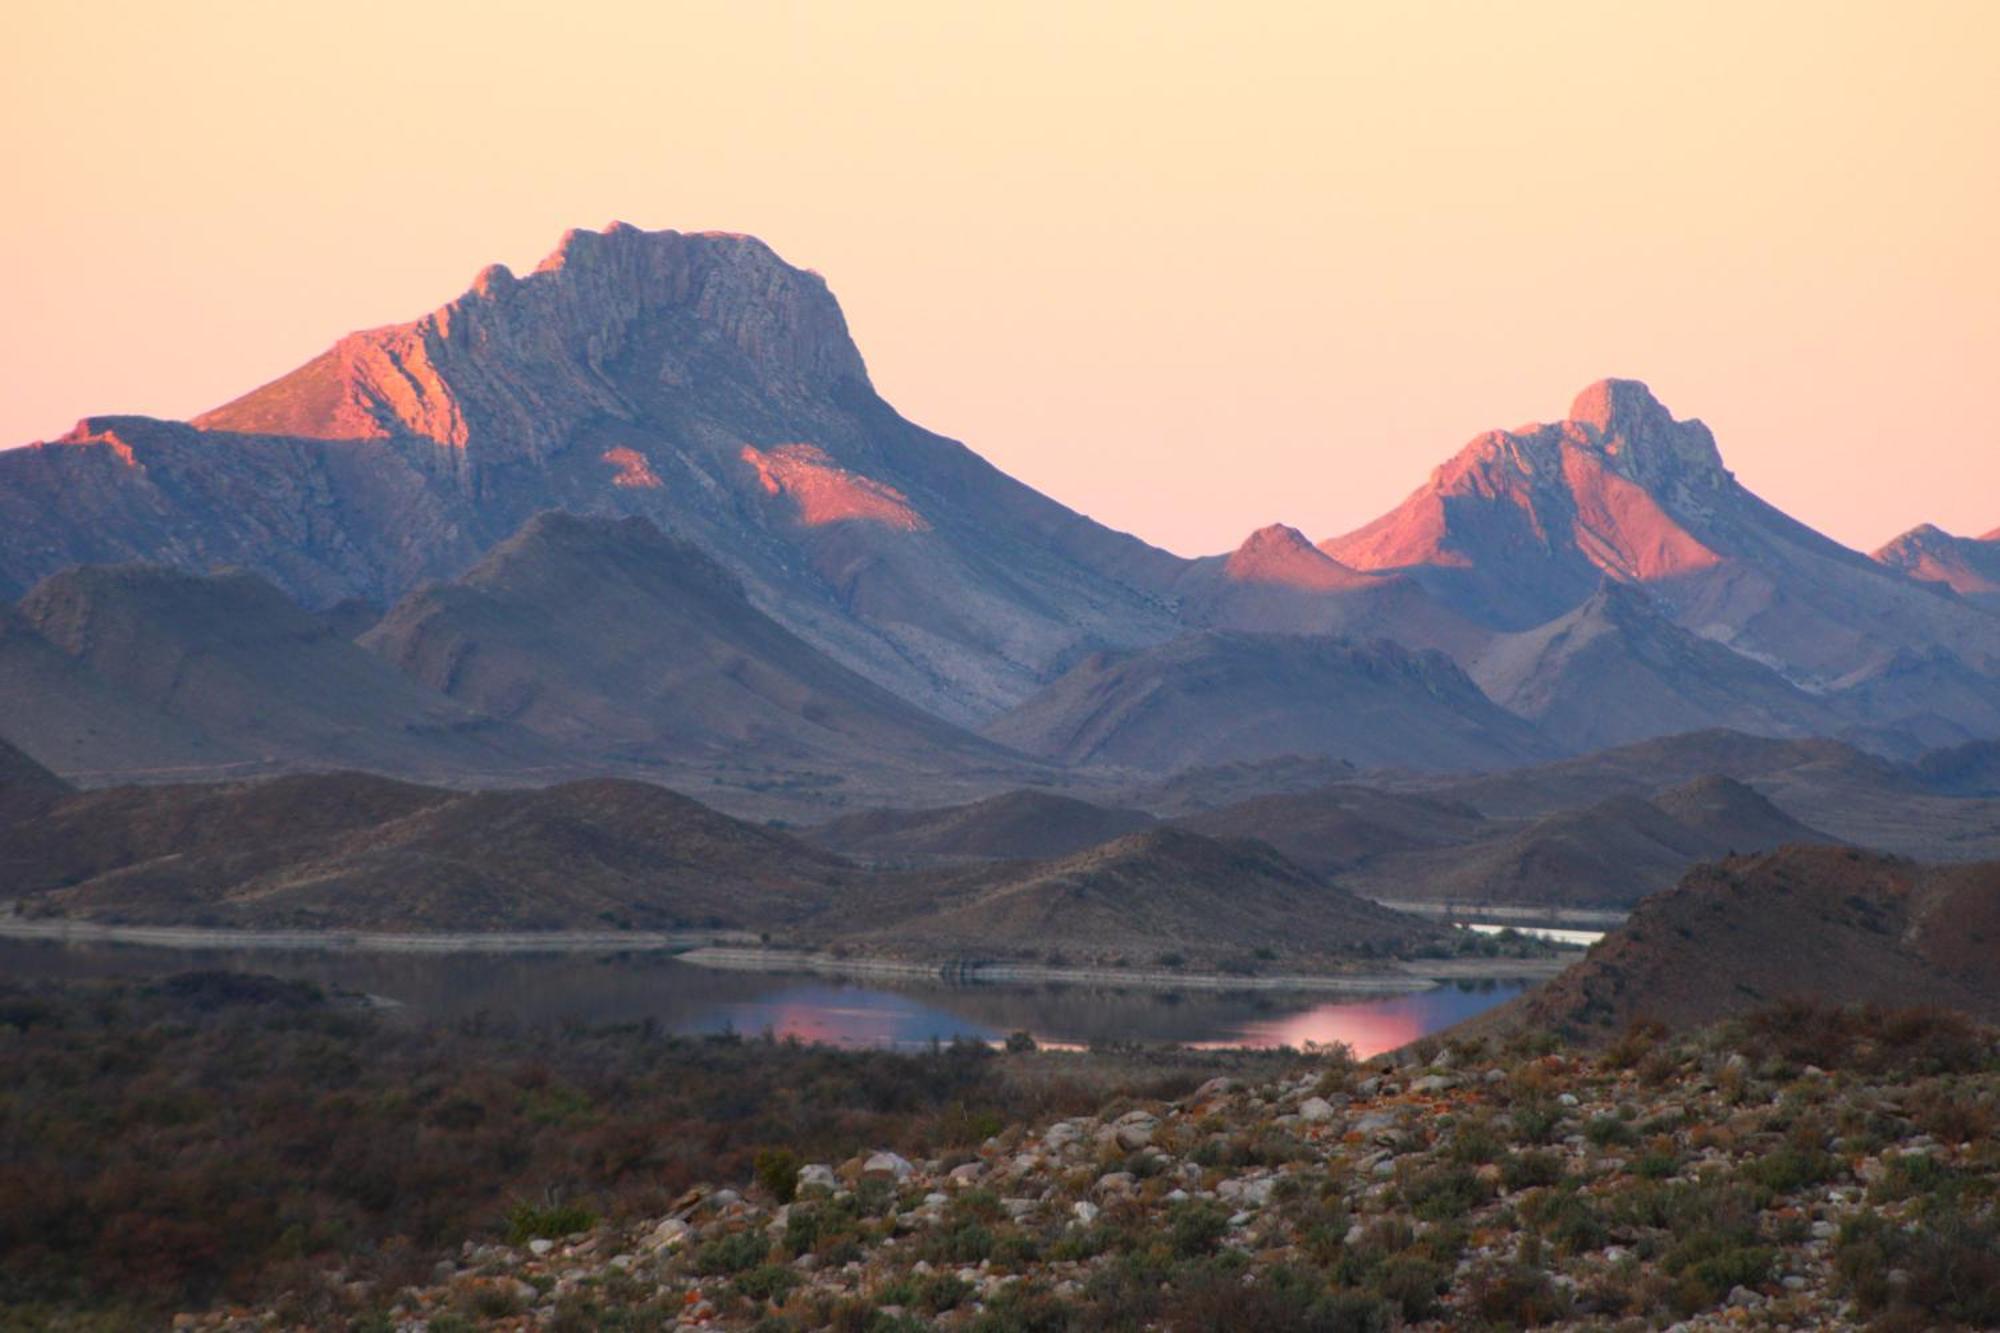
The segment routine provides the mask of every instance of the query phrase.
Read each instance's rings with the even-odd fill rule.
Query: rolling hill
[[[1553,750],[1529,725],[1494,705],[1442,653],[1414,653],[1385,640],[1363,645],[1335,638],[1207,632],[1130,654],[1097,654],[1086,659],[1038,695],[985,728],[985,735],[1029,754],[1068,764],[1103,764],[1161,774],[1195,765],[1260,760],[1295,754],[1329,756],[1366,768],[1393,765],[1432,770],[1501,768],[1544,757]]]

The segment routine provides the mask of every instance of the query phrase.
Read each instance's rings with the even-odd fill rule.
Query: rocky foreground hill
[[[718,1180],[689,1190],[664,1213],[603,1224],[577,1208],[521,1211],[509,1243],[469,1239],[422,1284],[390,1292],[334,1279],[294,1292],[289,1308],[181,1316],[176,1327],[250,1330],[372,1307],[379,1327],[413,1330],[651,1328],[1067,1330],[1121,1328],[1213,1330],[1978,1328],[2000,1323],[2000,1228],[1993,1202],[2000,1166],[1992,1131],[2000,1080],[1996,1034],[1943,1014],[1794,1009],[1673,1038],[1642,1028],[1595,1055],[1477,1039],[1438,1044],[1360,1068],[1334,1055],[1299,1077],[1249,1084],[1218,1077],[1177,1101],[1118,1099],[1089,1115],[1005,1127],[972,1150],[913,1160],[885,1150],[815,1164],[767,1154],[753,1179]]]

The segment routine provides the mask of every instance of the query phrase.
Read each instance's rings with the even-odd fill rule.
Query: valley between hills
[[[2000,997],[2000,540],[1916,528],[1869,555],[1835,543],[1748,490],[1709,429],[1629,378],[1584,385],[1559,419],[1475,437],[1377,521],[1319,538],[1273,523],[1225,553],[1189,560],[1098,524],[902,416],[878,395],[828,283],[749,236],[573,230],[531,274],[494,266],[422,319],[347,335],[304,366],[186,422],[106,415],[0,456],[0,926],[23,973],[0,987],[0,1306],[0,1327],[849,1329],[1398,1328],[1991,1327]],[[639,1019],[539,1027],[499,1013],[407,1013],[394,995],[300,980],[278,954],[578,954],[616,990],[708,963],[700,985],[825,1011],[882,1003],[879,987],[981,988],[1149,1017],[1127,1036],[1054,1041],[1023,1026],[899,1055]],[[1172,1011],[1197,995],[1304,1022],[1331,995],[1382,1021],[1368,1059],[1295,1025],[1252,1052],[1194,1036]],[[1426,989],[1470,998],[1417,1019],[1366,1004]],[[1582,924],[1604,938],[1572,948],[1543,931]]]

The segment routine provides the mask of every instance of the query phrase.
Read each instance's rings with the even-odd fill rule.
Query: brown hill
[[[1102,764],[1153,772],[1302,753],[1333,756],[1363,767],[1400,766],[1434,770],[1502,768],[1544,757],[1552,750],[1528,725],[1493,704],[1442,653],[1415,653],[1383,640],[1365,645],[1328,637],[1209,633],[1194,634],[1132,654],[1098,654],[1086,659],[1035,697],[985,728],[988,736],[1030,754],[1071,764]]]
[[[837,663],[750,604],[739,582],[694,546],[665,536],[645,518],[609,519],[550,513],[537,516],[457,581],[424,588],[400,603],[360,640],[364,646],[409,676],[474,710],[512,722],[570,751],[643,761],[698,760],[743,764],[813,760],[842,769],[889,755],[924,764],[998,762],[996,747],[921,711]]]
[[[1489,826],[1484,836],[1460,845],[1383,854],[1340,881],[1352,890],[1384,898],[1562,907],[1620,907],[1672,886],[1696,862],[1722,855],[1771,849],[1789,843],[1834,841],[1790,817],[1756,791],[1727,777],[1708,777],[1647,799],[1619,795],[1589,806],[1542,817],[1522,827]]]
[[[894,922],[852,937],[865,947],[935,956],[1045,958],[1054,951],[1070,963],[1124,961],[1151,964],[1161,955],[1175,955],[1197,966],[1244,959],[1260,948],[1277,965],[1406,949],[1443,938],[1442,928],[1351,897],[1258,842],[1213,839],[1163,825],[1056,861],[991,867],[944,881],[933,875],[909,881],[876,908]]]
[[[1491,826],[1477,811],[1463,804],[1420,795],[1384,791],[1356,783],[1345,783],[1305,793],[1266,795],[1177,818],[1177,825],[1211,837],[1260,839],[1310,871],[1331,877],[1385,855],[1464,843],[1489,832]]]
[[[1531,818],[1584,807],[1614,794],[1653,797],[1667,788],[1708,775],[1731,777],[1756,789],[1788,815],[1855,845],[1932,861],[2000,858],[2000,800],[1948,793],[1932,787],[1917,771],[1835,740],[1757,738],[1729,731],[1707,731],[1647,741],[1491,777],[1413,780],[1418,789],[1465,802],[1496,819]]]
[[[1535,723],[1547,735],[1570,751],[1585,752],[1650,738],[1720,727],[1766,736],[1836,735],[1847,722],[1822,700],[1801,690],[1767,666],[1675,625],[1642,588],[1607,581],[1579,607],[1537,628],[1495,637],[1469,661],[1469,674],[1494,701]]]
[[[254,783],[117,789],[79,794],[0,835],[0,858],[27,911],[102,920],[253,927],[461,931],[640,928],[711,924],[766,928],[798,921],[834,901],[856,876],[840,859],[772,831],[729,818],[661,787],[616,780],[590,780],[537,791],[450,792],[344,773],[295,776]]]
[[[1107,807],[1045,791],[1019,790],[963,805],[919,810],[876,810],[847,815],[802,833],[810,842],[845,854],[876,860],[971,859],[1037,859],[1069,855],[1151,826],[1155,819],[1142,811]]]
[[[1287,753],[1274,758],[1187,767],[1161,779],[1135,783],[1119,789],[1119,802],[1166,818],[1215,809],[1264,795],[1308,793],[1356,778],[1359,771],[1354,764],[1324,756]]]
[[[542,509],[643,515],[713,554],[745,582],[756,605],[854,670],[955,721],[984,718],[1027,695],[1059,667],[1096,646],[1147,643],[1171,633],[1173,616],[1159,594],[1184,562],[1082,517],[1000,473],[961,445],[910,425],[877,395],[827,283],[747,236],[646,232],[618,223],[601,232],[572,231],[530,275],[490,266],[460,298],[419,320],[353,334],[299,369],[187,424],[127,417],[86,419],[65,439],[0,453],[0,596],[75,564],[146,560],[201,571],[221,564],[252,569],[315,609],[356,595],[386,606],[429,580],[454,577]]]
[[[1800,789],[1868,788],[1908,795],[1920,790],[1912,777],[1898,766],[1835,740],[1758,737],[1730,730],[1712,729],[1642,741],[1492,776],[1433,781],[1427,789],[1466,803],[1493,817],[1532,817],[1580,808],[1615,794],[1650,796],[1671,787],[1707,776],[1724,776],[1761,787],[1767,781],[1787,777]],[[1781,799],[1779,803],[1804,818],[1812,818]]]
[[[2000,863],[1934,867],[1861,851],[1820,847],[1794,847],[1696,868],[1675,888],[1643,901],[1628,920],[1568,971],[1493,1016],[1491,1023],[1554,1032],[1585,1040],[1609,1038],[1637,1020],[1653,1020],[1679,1030],[1788,999],[1904,1006],[1935,1003],[1992,1020],[2000,1012]]]
[[[26,679],[6,698],[10,712],[19,711],[35,729],[41,709],[71,702],[79,675],[93,693],[114,692],[121,702],[92,747],[103,768],[135,775],[153,766],[161,733],[188,736],[182,766],[354,766],[411,774],[482,775],[511,772],[549,761],[545,746],[394,671],[255,576],[233,573],[204,577],[156,566],[131,565],[73,569],[39,583],[19,605],[20,618],[70,663],[70,677],[44,693]],[[127,736],[125,719],[150,713],[153,722],[137,721]],[[30,734],[25,741],[39,752],[43,743]]]

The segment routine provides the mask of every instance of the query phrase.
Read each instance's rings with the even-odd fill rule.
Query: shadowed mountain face
[[[1983,672],[2000,666],[2000,619],[1946,598],[1790,519],[1743,488],[1723,465],[1711,433],[1698,421],[1676,421],[1641,383],[1607,379],[1582,391],[1563,422],[1481,435],[1395,510],[1356,532],[1322,543],[1324,552],[1355,570],[1410,572],[1462,614],[1501,629],[1520,630],[1546,623],[1585,602],[1601,579],[1645,584],[1679,625],[1777,667],[1796,680],[1842,684],[1864,678],[1909,644],[1935,645]]]
[[[1755,734],[1798,736],[1836,734],[1846,724],[1834,709],[1764,665],[1675,625],[1642,588],[1607,581],[1578,609],[1534,629],[1498,636],[1480,651],[1468,669],[1476,682],[1498,703],[1535,723],[1546,735],[1569,750],[1581,752],[1718,726]]]
[[[67,791],[69,787],[45,767],[5,741],[0,741],[0,786],[47,792]]]
[[[1140,811],[1107,807],[1048,792],[1021,790],[958,806],[915,810],[876,810],[845,816],[803,833],[813,843],[853,856],[880,859],[1030,859],[1069,855],[1153,825],[1153,817]]]
[[[1108,764],[1151,772],[1296,754],[1328,755],[1362,766],[1468,770],[1509,766],[1550,753],[1548,746],[1521,720],[1493,705],[1444,655],[1411,652],[1385,640],[1364,646],[1340,639],[1296,636],[1202,633],[1129,655],[1095,655],[987,729],[988,735],[1022,751],[1063,762]]]
[[[908,424],[876,396],[826,283],[749,238],[612,229],[575,232],[530,276],[490,267],[464,296],[419,321],[351,335],[300,370],[185,425],[138,418],[91,418],[64,439],[0,455],[0,590],[21,588],[69,564],[145,559],[200,570],[222,563],[255,570],[315,608],[356,595],[385,606],[427,579],[455,576],[542,509],[644,515],[700,546],[742,578],[759,606],[840,661],[921,705],[962,720],[998,712],[1085,650],[1164,638],[1171,616],[1157,596],[1183,562],[1084,519],[999,473],[963,447]]]
[[[7,729],[17,744],[65,771],[90,776],[157,779],[179,773],[350,765],[470,779],[518,772],[549,760],[540,743],[416,682],[342,638],[337,628],[302,610],[262,579],[240,573],[201,577],[154,565],[91,566],[50,577],[30,591],[0,634],[0,671],[7,678]]]
[[[1715,857],[1773,849],[1789,843],[1821,843],[1837,841],[1791,817],[1754,789],[1728,778],[1709,777],[1645,798],[1626,794],[1541,818],[1522,826],[1490,825],[1463,845],[1380,855],[1341,882],[1356,891],[1391,899],[1594,907],[1628,905],[1674,884],[1694,863]]]
[[[998,750],[924,712],[835,662],[752,605],[738,580],[693,545],[665,537],[645,518],[584,518],[553,512],[537,517],[453,583],[428,586],[400,602],[360,642],[408,676],[481,712],[519,725],[569,752],[643,761],[687,760],[742,764],[810,760],[841,767],[897,755],[914,763],[977,763],[1000,758]]]
[[[1648,899],[1580,964],[1494,1016],[1490,1022],[1599,1040],[1615,1036],[1636,1019],[1654,1020],[1679,1030],[1792,998],[1809,996],[1828,1003],[1870,1003],[1893,1007],[1935,1003],[1989,1019],[2000,1018],[2000,954],[1990,942],[2000,935],[2000,866],[1990,862],[1939,868],[1838,847],[1795,847],[1696,869],[1676,888]]]

